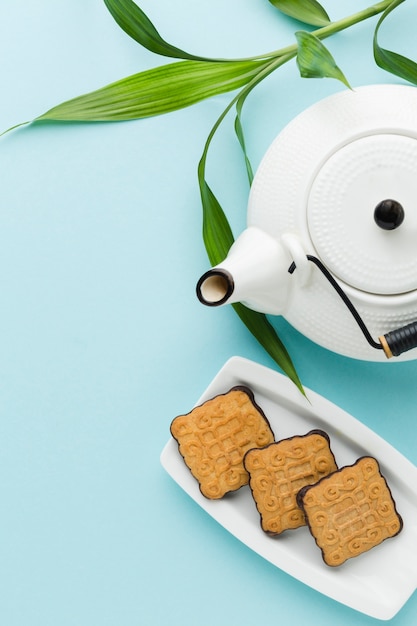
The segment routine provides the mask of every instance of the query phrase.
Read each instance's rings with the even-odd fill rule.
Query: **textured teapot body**
[[[415,244],[417,229],[417,92],[414,87],[395,85],[374,85],[336,94],[307,109],[285,127],[269,148],[256,173],[249,196],[247,229],[236,241],[224,263],[213,269],[224,294],[212,305],[241,301],[256,310],[275,315],[283,315],[294,328],[319,345],[346,356],[368,360],[386,360],[385,352],[366,340],[357,319],[361,320],[377,345],[393,332],[392,346],[395,352],[400,342],[401,359],[417,358],[412,336],[417,333],[417,251]],[[308,261],[308,257],[317,259],[326,269],[356,313],[356,318],[324,274]],[[393,206],[396,217],[391,224]]]

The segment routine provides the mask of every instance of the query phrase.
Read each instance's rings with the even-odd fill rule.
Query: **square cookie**
[[[330,566],[339,566],[347,560],[357,556],[373,548],[386,539],[395,536],[401,531],[403,524],[402,519],[398,513],[390,490],[384,477],[381,475],[378,462],[372,457],[361,457],[353,465],[344,467],[315,485],[303,488],[298,495],[298,501],[305,514],[310,531],[322,553],[323,561]]]
[[[296,497],[302,487],[316,482],[337,469],[334,456],[330,448],[329,437],[324,431],[314,430],[302,436],[296,436],[273,443],[261,449],[248,451],[244,459],[244,465],[249,474],[249,483],[255,503],[261,519],[261,528],[270,535],[279,535],[285,530],[297,528],[306,524],[304,514],[297,504]]]
[[[187,414],[178,416],[172,421],[170,430],[179,447],[179,451],[192,474],[198,481],[201,493],[209,499],[218,499],[248,483],[248,474],[243,465],[243,458],[248,449],[264,446],[274,441],[274,435],[263,411],[256,403],[253,392],[247,386],[235,386],[226,393],[218,395],[198,406]]]

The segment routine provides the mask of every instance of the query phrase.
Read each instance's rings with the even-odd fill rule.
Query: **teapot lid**
[[[384,132],[360,137],[335,150],[321,166],[313,180],[308,194],[307,211],[307,224],[310,237],[318,256],[336,277],[355,288],[369,293],[380,294],[401,294],[417,289],[417,263],[416,244],[417,222],[417,141],[413,136]]]
[[[324,99],[303,112],[282,131],[267,152],[255,177],[249,201],[248,222],[278,237],[287,232],[299,233],[310,252],[316,254],[336,277],[352,288],[371,294],[386,295],[404,294],[417,289],[417,257],[416,250],[417,216],[417,91],[415,87],[396,85],[373,85],[344,91]]]

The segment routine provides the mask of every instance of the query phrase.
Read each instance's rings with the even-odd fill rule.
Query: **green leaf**
[[[132,38],[144,47],[153,52],[160,55],[181,59],[196,60],[208,60],[203,57],[194,55],[172,45],[163,39],[153,24],[145,14],[136,4],[133,0],[104,0],[105,5],[119,26]]]
[[[235,131],[244,155],[246,169],[250,185],[251,185],[254,177],[252,167],[247,153],[245,140],[241,117],[243,105],[246,99],[246,95],[239,98],[236,106]]]
[[[285,54],[281,54],[275,59],[253,79],[250,82],[241,92],[236,99],[236,108],[235,131],[243,152],[249,183],[251,186],[252,184],[254,176],[252,167],[246,149],[246,143],[242,123],[242,110],[247,98],[253,89],[270,73],[293,58],[297,54],[295,49],[290,52],[287,51]]]
[[[225,259],[234,241],[232,230],[223,209],[206,181],[205,174],[208,151],[212,140],[218,128],[236,102],[238,115],[240,116],[242,107],[249,93],[262,79],[260,73],[230,102],[217,121],[208,136],[198,168],[198,179],[201,196],[203,215],[203,239],[210,262],[212,266],[219,264]],[[305,396],[303,387],[290,357],[278,335],[264,314],[253,311],[241,303],[234,303],[233,308],[250,332],[276,363]],[[268,75],[269,71],[264,71],[264,77]]]
[[[301,382],[288,352],[272,326],[264,314],[253,311],[241,303],[237,303],[232,306],[236,312],[251,333],[265,350],[281,368],[290,379],[298,388],[304,396],[306,395]]]
[[[243,152],[249,183],[251,186],[254,178],[253,171],[246,149],[246,143],[242,123],[242,110],[248,96],[251,92],[268,74],[287,62],[295,56],[296,52],[295,50],[292,52],[288,52],[285,54],[280,55],[274,60],[249,83],[236,98],[236,108],[235,131]]]
[[[336,64],[332,55],[320,40],[313,34],[303,31],[299,31],[295,33],[298,45],[297,63],[301,76],[305,78],[321,78],[325,77],[338,79],[350,88],[349,84],[343,73]]]
[[[36,118],[35,121],[48,120],[75,121],[118,121],[138,119],[170,112],[196,103],[202,100],[216,95],[234,90],[244,85],[269,63],[265,61],[232,61],[223,63],[194,61],[185,60],[165,65],[130,76],[97,90],[62,103]]]
[[[204,173],[200,171],[199,176],[200,189],[203,211],[203,238],[205,246],[212,267],[222,262],[227,255],[234,240],[233,234],[226,216],[217,199],[208,185],[204,177]]]
[[[378,22],[375,30],[373,43],[374,55],[375,60],[378,66],[385,70],[414,84],[417,84],[417,63],[404,56],[384,48],[380,46],[378,40],[379,30],[382,24],[388,15],[401,4],[405,0],[394,0],[384,12]]]
[[[221,206],[205,180],[205,156],[199,164],[199,180],[203,211],[203,238],[210,262],[212,266],[221,263],[227,255],[234,240],[229,223]],[[305,396],[303,388],[292,361],[284,345],[265,315],[250,309],[240,302],[232,305],[235,311],[251,333],[277,364]]]
[[[268,0],[283,13],[307,24],[317,26],[324,26],[330,23],[330,19],[327,13],[320,3],[315,0]]]

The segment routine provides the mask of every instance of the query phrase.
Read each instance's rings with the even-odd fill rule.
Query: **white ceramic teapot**
[[[417,91],[415,87],[399,85],[375,85],[344,91],[323,100],[306,110],[285,127],[272,144],[261,162],[251,189],[248,208],[248,227],[235,242],[224,262],[205,273],[197,283],[197,295],[204,304],[214,306],[240,301],[257,311],[285,317],[290,324],[307,337],[325,348],[353,358],[378,361],[394,356],[401,360],[417,358],[417,305]]]

